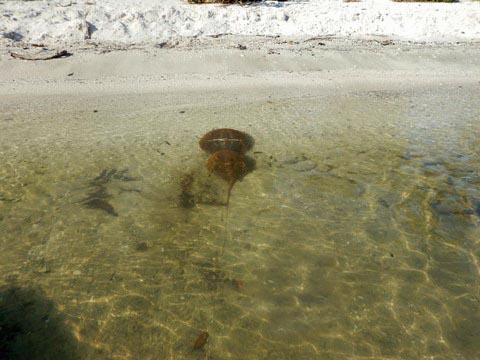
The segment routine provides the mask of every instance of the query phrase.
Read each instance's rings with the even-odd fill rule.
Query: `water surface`
[[[45,353],[52,359],[423,359],[472,359],[480,357],[480,190],[479,157],[480,103],[477,89],[453,88],[398,92],[359,92],[213,106],[154,106],[153,95],[141,97],[112,95],[112,99],[90,100],[81,111],[56,106],[52,99],[27,105],[19,100],[5,105],[0,116],[0,283],[0,319],[12,335],[1,339],[13,358],[26,358]],[[225,210],[226,184],[206,173],[206,157],[197,146],[198,139],[208,130],[227,125],[250,133],[257,141],[251,154],[258,168],[233,187],[228,223]],[[190,175],[195,207],[182,207],[181,182]],[[204,330],[210,335],[203,350],[192,350],[195,339]],[[94,197],[112,206],[87,206]]]

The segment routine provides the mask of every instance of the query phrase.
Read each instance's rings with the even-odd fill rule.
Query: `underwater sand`
[[[52,359],[472,359],[480,357],[480,158],[480,104],[477,85],[416,88],[410,91],[374,91],[312,92],[311,96],[275,98],[206,105],[159,99],[160,94],[120,94],[98,97],[38,96],[34,102],[17,97],[4,98],[0,120],[0,285],[0,321],[16,322],[6,348],[14,358],[29,358],[38,353]],[[225,217],[226,183],[206,173],[206,155],[198,148],[198,139],[211,128],[227,126],[248,132],[257,141],[249,155],[256,160],[256,169],[233,187],[228,224]],[[181,180],[191,175],[195,206],[190,209],[181,206]],[[85,206],[93,194],[112,207],[114,213]],[[193,350],[193,344],[201,331],[209,332],[209,340],[201,350]]]

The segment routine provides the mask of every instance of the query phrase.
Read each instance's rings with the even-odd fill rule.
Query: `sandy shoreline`
[[[0,94],[3,98],[18,95],[127,93],[172,92],[232,91],[238,97],[247,96],[245,89],[270,88],[284,89],[283,93],[287,95],[307,93],[316,88],[341,89],[347,87],[362,89],[407,89],[411,87],[448,84],[479,84],[480,72],[477,61],[480,56],[480,44],[471,44],[426,46],[399,43],[385,46],[378,42],[358,42],[330,39],[304,40],[293,41],[280,38],[271,39],[232,36],[198,43],[180,44],[172,48],[147,48],[124,51],[93,48],[74,49],[70,57],[45,61],[29,61],[12,59],[7,48],[0,50]],[[277,96],[283,92],[278,89]]]

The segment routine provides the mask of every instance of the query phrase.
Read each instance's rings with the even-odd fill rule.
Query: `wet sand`
[[[5,48],[0,50],[0,95],[90,94],[117,93],[138,94],[156,92],[172,94],[186,93],[186,102],[202,97],[201,93],[212,91],[230,92],[237,97],[247,99],[252,89],[267,89],[268,96],[299,95],[320,89],[331,91],[345,91],[349,89],[406,89],[428,85],[467,83],[478,83],[479,72],[477,61],[480,51],[480,45],[473,43],[439,45],[415,43],[395,43],[385,46],[379,41],[351,41],[328,38],[309,39],[248,37],[244,38],[227,36],[217,39],[184,39],[160,48],[127,46],[123,47],[88,47],[67,49],[73,53],[71,57],[46,61],[25,61],[13,59],[8,51],[23,52],[18,48]],[[276,89],[269,93],[268,88]],[[38,51],[32,48],[26,51]]]

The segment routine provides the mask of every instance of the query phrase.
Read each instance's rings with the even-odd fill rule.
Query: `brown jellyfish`
[[[228,228],[229,201],[232,189],[236,182],[242,179],[245,175],[253,170],[255,166],[255,161],[244,154],[253,147],[253,139],[250,135],[234,129],[223,128],[210,131],[202,137],[199,143],[201,148],[210,154],[207,164],[207,170],[228,182],[228,189],[226,205],[226,230],[229,235]],[[221,254],[223,254],[228,236],[226,236],[222,246]]]
[[[228,182],[228,192],[226,205],[228,215],[228,209],[229,201],[232,189],[236,181],[240,180],[248,173],[252,171],[255,165],[253,159],[245,155],[245,152],[251,149],[253,145],[253,139],[250,135],[234,129],[223,128],[210,131],[202,137],[199,143],[201,148],[210,154],[207,164],[207,169],[213,173]]]

